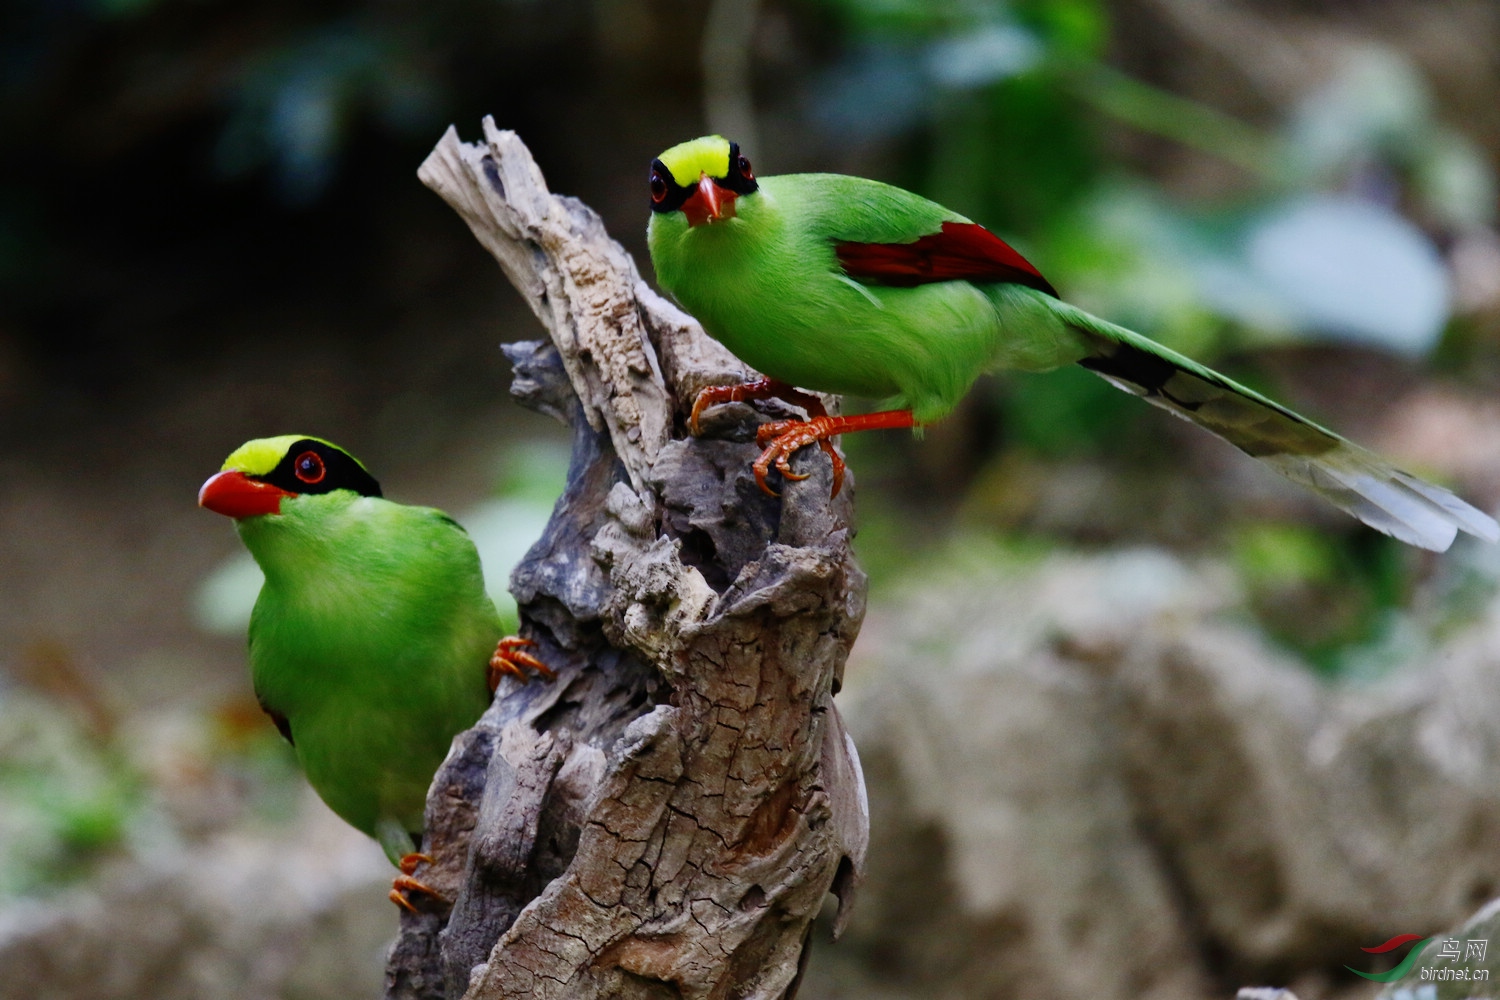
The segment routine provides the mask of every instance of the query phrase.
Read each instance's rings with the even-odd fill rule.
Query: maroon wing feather
[[[853,279],[903,287],[952,280],[1019,283],[1058,298],[1057,292],[1030,262],[1001,239],[978,224],[944,221],[940,232],[929,234],[909,243],[881,243],[837,242],[836,255],[846,274]]]

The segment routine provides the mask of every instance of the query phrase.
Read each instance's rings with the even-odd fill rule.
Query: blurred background
[[[716,0],[472,0],[231,4],[209,0],[13,0],[0,8],[0,786],[0,956],[41,970],[24,995],[132,996],[149,979],[155,995],[328,996],[375,992],[395,915],[382,900],[380,852],[323,814],[248,691],[243,632],[258,581],[227,522],[194,507],[197,488],[244,439],[294,431],[333,439],[364,459],[392,498],[450,509],[481,539],[492,592],[543,525],[567,461],[562,429],[510,403],[500,344],[541,330],[460,221],[414,174],[449,123],[473,140],[486,113],[528,143],[553,188],[591,204],[647,273],[645,168],[665,146],[714,129],[739,140],[761,174],[821,169],[874,176],[924,193],[1000,232],[1072,301],[1194,355],[1493,510],[1500,504],[1500,204],[1500,5],[1490,0]],[[855,734],[914,672],[1002,670],[1004,638],[963,632],[1031,613],[1016,579],[1060,587],[1048,636],[1088,640],[1077,661],[1107,660],[1165,618],[1229,628],[1283,685],[1336,715],[1347,691],[1388,693],[1470,643],[1461,702],[1488,692],[1500,552],[1463,541],[1441,558],[1391,543],[1212,439],[1078,371],[982,380],[958,411],[923,437],[868,433],[844,441],[859,487],[860,555],[873,580],[869,620],[848,672]],[[1091,993],[1204,995],[1252,977],[1297,979],[1315,995],[1357,986],[1326,971],[1397,931],[1433,932],[1494,892],[1488,873],[1429,900],[1385,933],[1380,899],[1310,906],[1286,931],[1285,883],[1264,914],[1294,946],[1246,945],[1171,863],[1158,888],[1189,942],[1151,954],[1194,967],[1187,978],[1091,980]],[[928,877],[872,861],[870,915],[807,989],[817,995],[1036,995],[1040,975],[994,957],[1037,945],[1030,921],[981,893],[958,908],[970,959],[950,963],[891,944]],[[163,957],[186,942],[220,957],[189,966],[89,939],[78,916],[101,898],[117,912],[152,912]],[[912,820],[912,842],[884,846],[954,865],[949,818]],[[1014,830],[1002,824],[961,875],[1016,862]],[[882,770],[911,778],[869,722],[878,825]],[[962,608],[946,634],[912,634],[913,608]],[[1486,811],[1464,849],[1500,856],[1500,820]],[[1172,827],[1140,820],[1141,781],[1124,781],[1131,829]],[[994,766],[987,750],[960,741],[943,752]],[[1092,946],[1085,930],[1056,951]],[[316,924],[289,938],[286,920]]]

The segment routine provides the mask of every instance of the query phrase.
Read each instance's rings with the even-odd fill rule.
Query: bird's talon
[[[739,402],[776,395],[775,386],[770,380],[762,378],[751,382],[733,385],[710,386],[703,389],[696,395],[689,419],[689,428],[693,436],[701,436],[701,415],[708,407],[734,402]]]
[[[412,876],[419,864],[425,863],[430,864],[434,863],[434,859],[425,853],[413,852],[403,856],[398,863],[398,869],[406,876]]]
[[[715,405],[721,401],[716,398],[718,394],[715,390],[721,390],[728,387],[713,386],[703,389],[696,395],[689,419],[688,424],[690,432],[695,437],[701,435],[701,424],[700,420],[702,412],[710,406]]]
[[[523,681],[530,680],[521,667],[529,668],[548,680],[554,679],[556,675],[554,671],[540,660],[530,654],[522,652],[512,652],[502,663],[499,668],[520,677]]]
[[[500,679],[507,674],[517,677],[524,683],[530,680],[529,670],[546,680],[555,679],[555,671],[538,658],[521,650],[537,645],[533,640],[511,636],[500,639],[488,664],[488,686],[492,693],[497,689]]]
[[[407,874],[402,874],[395,878],[388,898],[394,903],[414,915],[420,913],[406,894],[412,892],[420,893],[445,904],[450,902],[445,896]],[[402,859],[403,865],[409,858],[426,856],[409,855]]]
[[[766,478],[769,472],[769,454],[764,454],[752,464],[755,481],[763,493],[775,499],[781,495],[769,486]]]
[[[831,419],[825,415],[807,421],[795,420],[774,421],[763,424],[757,429],[757,442],[764,450],[753,465],[758,486],[770,496],[779,496],[766,484],[765,477],[773,466],[787,481],[800,481],[810,478],[811,473],[798,473],[790,465],[791,460],[799,450],[815,442],[831,460],[833,476],[832,496],[836,496],[842,487],[845,469],[845,464],[827,438],[833,431]]]
[[[811,473],[796,473],[789,464],[790,454],[794,454],[795,452],[788,453],[784,452],[777,459],[775,464],[777,469],[784,478],[794,481],[801,481],[810,477]]]

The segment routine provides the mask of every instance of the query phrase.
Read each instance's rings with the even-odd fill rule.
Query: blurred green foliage
[[[0,898],[51,895],[93,875],[112,859],[159,857],[180,850],[185,843],[245,823],[285,824],[293,818],[304,791],[294,755],[247,694],[203,715],[184,707],[127,721],[99,715],[62,690],[0,689]]]
[[[51,890],[91,873],[96,863],[121,848],[130,822],[141,813],[145,787],[140,775],[113,750],[88,737],[64,710],[42,698],[0,698],[0,897]]]

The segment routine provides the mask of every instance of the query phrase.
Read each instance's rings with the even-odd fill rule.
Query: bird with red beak
[[[829,439],[852,431],[920,427],[950,414],[980,374],[1010,369],[1041,372],[1074,363],[1210,432],[1373,527],[1415,546],[1443,552],[1461,531],[1487,541],[1500,540],[1500,525],[1489,515],[1252,390],[1148,338],[1063,302],[1054,286],[1021,253],[983,226],[912,192],[865,178],[822,173],[755,176],[738,145],[718,135],[672,145],[652,162],[647,240],[658,283],[715,338],[763,377],[704,388],[695,402],[688,426],[696,432],[702,410],[719,403],[777,397],[807,410],[807,419],[764,422],[755,435],[764,450],[751,467],[762,490],[773,468],[787,482],[808,477],[788,463],[801,449],[817,444],[831,462],[831,493],[842,484],[843,462]],[[810,391],[886,400],[877,412],[831,415]]]
[[[649,182],[653,210],[659,212],[682,211],[691,227],[710,225],[736,218],[736,203],[739,196],[755,193],[758,189],[749,160],[738,152],[738,145],[715,135],[680,145],[670,159],[670,163],[660,158],[653,162]]]
[[[551,677],[552,670],[525,650],[532,641],[507,636],[485,587],[478,554],[468,535],[452,518],[434,509],[385,500],[378,482],[353,455],[325,439],[295,434],[253,440],[236,449],[199,491],[199,505],[229,518],[265,576],[248,628],[251,680],[258,702],[291,746],[311,785],[335,813],[379,842],[398,869],[389,898],[414,913],[413,896],[435,897],[435,892],[412,876],[429,857],[418,852],[429,785],[457,733],[471,726],[485,710],[503,675]]]

